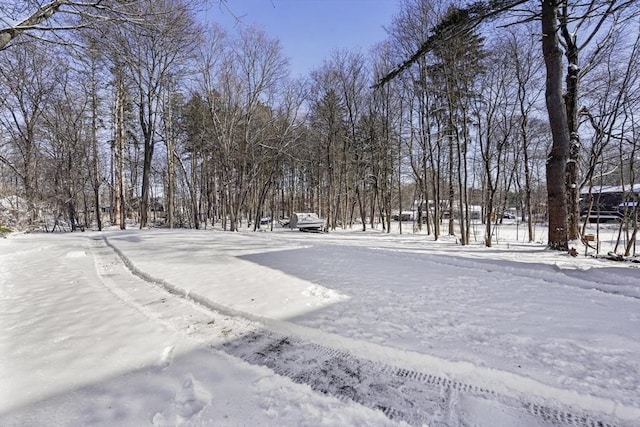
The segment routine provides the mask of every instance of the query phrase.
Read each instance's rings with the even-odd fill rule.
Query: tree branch
[[[436,43],[448,40],[458,35],[472,30],[482,23],[516,7],[529,1],[530,0],[490,0],[488,1],[479,1],[474,3],[467,8],[461,9],[444,20],[431,30],[432,33],[416,52],[409,58],[389,72],[376,83],[372,87],[377,89],[390,81],[418,60],[433,48]],[[443,38],[442,33],[449,34]]]
[[[27,30],[31,29],[47,20],[52,16],[59,11],[60,7],[66,2],[63,0],[55,0],[40,7],[30,16],[19,23],[18,25],[2,29],[0,29],[0,50],[5,49],[11,41]]]
[[[141,25],[148,21],[148,16],[141,16],[139,9],[135,7],[141,0],[122,0],[109,3],[102,0],[52,0],[36,9],[32,14],[15,25],[9,24],[4,28],[0,28],[0,51],[8,48],[13,40],[23,34],[28,34],[33,31],[46,31],[50,32],[81,29],[90,26],[90,22],[99,21],[106,21],[129,22]],[[77,17],[84,21],[66,25],[59,23],[51,23],[54,19],[54,15],[63,15],[69,17]]]

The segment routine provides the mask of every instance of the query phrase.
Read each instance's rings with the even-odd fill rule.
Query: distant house
[[[640,183],[626,186],[601,186],[581,191],[580,206],[580,210],[582,218],[591,222],[597,222],[618,221],[633,214],[638,215],[638,205],[640,202]]]

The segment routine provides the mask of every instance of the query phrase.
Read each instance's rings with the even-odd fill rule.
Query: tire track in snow
[[[226,338],[232,338],[243,331],[251,330],[257,327],[251,320],[221,312],[192,299],[189,295],[175,288],[168,289],[161,283],[145,275],[136,274],[131,267],[115,249],[103,238],[91,238],[89,248],[94,261],[96,272],[101,280],[102,284],[118,298],[122,303],[135,309],[150,319],[161,323],[168,328],[185,333],[191,338],[204,343],[206,338],[214,332]]]
[[[210,348],[224,351],[249,363],[265,366],[299,384],[305,384],[315,391],[381,411],[389,418],[413,425],[458,426],[473,423],[473,415],[466,414],[464,408],[468,402],[483,405],[497,406],[514,420],[531,419],[530,425],[600,427],[631,426],[606,416],[529,399],[525,396],[500,394],[490,389],[445,377],[360,358],[346,351],[322,345],[297,337],[263,329],[260,323],[236,314],[220,312],[216,305],[139,271],[120,251],[104,239],[92,239],[91,249],[98,274],[107,287],[122,301],[174,329],[186,331],[188,335],[208,343]],[[138,288],[122,284],[132,280],[131,273],[141,283],[154,285],[151,293],[148,286]],[[197,312],[191,316],[178,318],[166,313],[171,310]],[[205,328],[194,331],[194,325],[204,325],[215,324],[215,328]]]
[[[461,409],[470,398],[475,401],[497,403],[515,420],[529,419],[536,425],[594,427],[610,427],[626,425],[599,414],[591,414],[575,409],[530,402],[525,397],[503,395],[487,388],[466,383],[449,378],[362,359],[347,352],[323,346],[292,337],[278,335],[268,331],[252,333],[234,341],[223,344],[221,349],[250,363],[265,366],[297,383],[309,385],[314,391],[334,396],[342,400],[350,400],[365,406],[382,411],[388,418],[405,422],[411,425],[467,425],[472,419],[465,419],[465,411]]]

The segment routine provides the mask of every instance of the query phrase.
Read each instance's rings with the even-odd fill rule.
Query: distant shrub
[[[11,229],[0,224],[0,236],[4,238],[6,238],[6,235],[12,232],[12,230]]]

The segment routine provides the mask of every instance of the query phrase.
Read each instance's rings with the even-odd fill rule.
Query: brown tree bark
[[[549,218],[548,247],[555,250],[568,250],[567,233],[567,206],[565,180],[567,162],[570,144],[566,111],[563,95],[562,78],[562,51],[559,46],[557,21],[558,5],[558,0],[542,0],[542,47],[547,75],[545,96],[552,136],[552,147],[547,159],[546,168],[546,175],[548,198],[548,214]]]
[[[115,223],[123,230],[126,228],[126,218],[127,216],[125,198],[125,185],[124,167],[125,145],[125,88],[122,74],[116,71],[116,91],[115,124],[114,153],[115,169],[114,173],[115,177],[114,194]]]

